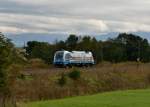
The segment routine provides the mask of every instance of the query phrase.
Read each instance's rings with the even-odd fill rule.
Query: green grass
[[[111,92],[100,94],[93,95],[89,96],[84,96],[71,98],[67,98],[59,100],[52,100],[48,101],[34,102],[26,104],[23,106],[21,107],[150,107],[150,89],[145,89],[147,90],[137,90],[123,91]]]

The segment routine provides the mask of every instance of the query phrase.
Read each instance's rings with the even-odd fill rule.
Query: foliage
[[[63,73],[62,72],[60,79],[58,79],[58,83],[60,86],[64,86],[67,82],[67,79],[65,74]]]
[[[26,51],[28,55],[26,56],[30,59],[37,58],[43,59],[46,63],[50,64],[48,63],[52,63],[53,58],[54,48],[52,47],[55,47],[49,44],[44,42],[31,41],[27,43]]]
[[[145,62],[149,62],[150,60],[150,55],[149,57],[150,51],[150,46],[147,39],[144,39],[139,36],[132,34],[122,33],[118,35],[118,37],[106,40],[107,41],[100,41],[96,40],[96,38],[89,36],[79,36],[71,34],[67,39],[66,41],[58,41],[54,44],[50,44],[45,42],[29,41],[26,48],[29,60],[31,58],[40,58],[49,64],[52,63],[55,51],[60,50],[66,50],[70,51],[74,50],[85,51],[90,51],[92,52],[95,59],[95,62],[98,63],[104,61],[116,62],[133,61],[137,61],[137,59],[140,59],[140,61]]]
[[[13,62],[13,46],[11,42],[9,41],[11,40],[6,39],[3,34],[0,33],[0,92],[6,91],[5,90],[7,83],[6,84],[7,75],[7,70],[8,66],[10,66]]]
[[[78,40],[78,37],[77,36],[72,34],[72,35],[69,36],[65,43],[66,43],[66,45],[68,49],[68,50],[72,50],[76,48]]]
[[[14,48],[14,47],[10,40],[4,37],[4,36],[1,32],[0,34],[0,105],[1,107],[5,107],[6,106],[8,102],[7,100],[12,100],[14,104],[14,100],[13,98],[11,99],[12,96],[12,90],[11,90],[14,84],[17,77],[17,73],[14,73],[18,71],[18,67],[14,66],[13,65],[13,64],[23,61],[22,57],[19,54],[16,48]],[[9,69],[13,67],[14,67],[13,69]]]
[[[143,53],[148,53],[150,46],[149,48],[149,44],[147,40],[135,35],[131,34],[127,34],[123,33],[124,34],[120,34],[116,39],[117,41],[121,43],[124,47],[127,59],[127,60],[131,61],[135,61],[138,59],[136,58],[141,58],[141,61],[146,61],[148,57],[146,54]]]
[[[81,71],[79,71],[79,70],[74,68],[71,72],[70,71],[68,75],[71,79],[76,80],[78,80],[79,79],[81,75]]]
[[[105,61],[105,63],[94,66],[96,67],[90,68],[75,68],[79,71],[84,71],[80,77],[81,78],[75,79],[70,78],[68,74],[73,71],[73,69],[59,68],[53,68],[31,69],[28,68],[26,69],[22,72],[24,74],[25,78],[23,78],[19,77],[18,82],[17,80],[14,86],[13,85],[15,91],[13,92],[16,92],[17,100],[22,101],[35,101],[53,99],[63,98],[73,96],[86,95],[93,94],[101,92],[117,90],[138,89],[142,89],[149,88],[150,84],[150,75],[149,71],[150,67],[150,63],[140,63],[135,62],[119,63],[115,64],[107,63]]]
[[[36,58],[35,59],[31,59],[29,60],[27,65],[26,66],[26,67],[34,69],[35,67],[35,69],[40,68],[49,68],[49,64],[48,66],[42,59]]]

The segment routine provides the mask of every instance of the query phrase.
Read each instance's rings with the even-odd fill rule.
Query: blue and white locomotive
[[[94,65],[94,59],[92,53],[93,52],[78,51],[71,51],[73,52],[65,51],[56,51],[55,56],[54,54],[54,59],[53,64],[57,66],[89,66]]]

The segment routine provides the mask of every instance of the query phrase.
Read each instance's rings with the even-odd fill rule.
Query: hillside
[[[100,94],[98,94],[90,96],[83,96],[79,97],[69,98],[58,100],[45,101],[29,103],[20,107],[134,107],[132,106],[139,107],[149,107],[150,105],[149,99],[150,97],[150,89],[145,89],[147,90],[138,90],[122,91],[112,92]]]

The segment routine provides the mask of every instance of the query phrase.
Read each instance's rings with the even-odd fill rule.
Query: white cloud
[[[23,29],[21,30],[13,30],[13,32],[16,31],[16,33],[29,32],[27,33],[34,32],[36,33],[40,31],[43,33],[60,32],[72,33],[70,32],[85,33],[98,33],[102,32],[107,31],[107,26],[104,22],[100,20],[88,19],[82,20],[84,19],[65,18],[61,18],[45,16],[41,16],[27,15],[23,15],[15,14],[17,15],[11,14],[0,14],[3,17],[0,17],[0,21],[3,22],[4,22],[4,28],[6,28],[5,25],[9,26],[7,27],[11,26],[11,28],[17,29]],[[7,29],[1,29],[2,32],[7,32]],[[9,33],[12,30],[8,30]]]
[[[150,25],[146,24],[139,23],[137,22],[138,23],[133,22],[119,21],[109,21],[106,23],[110,29],[109,30],[113,32],[113,31],[118,32],[141,32],[139,31],[144,32],[150,32],[150,28],[149,30],[150,26]]]

